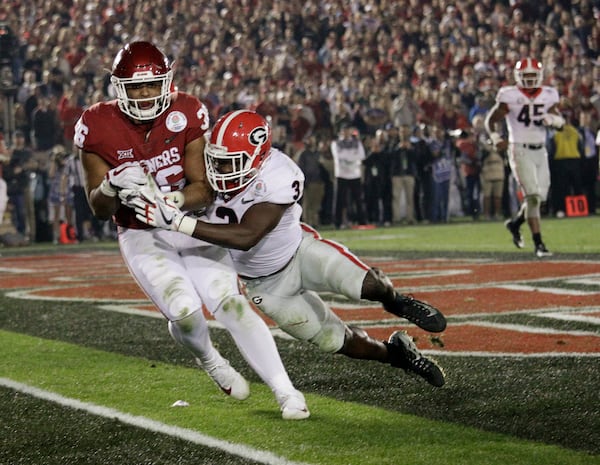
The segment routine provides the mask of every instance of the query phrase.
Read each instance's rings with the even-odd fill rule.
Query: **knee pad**
[[[314,318],[309,319],[306,323],[304,330],[307,337],[309,332],[313,334],[306,339],[317,346],[321,351],[329,353],[336,353],[342,348],[345,340],[346,330],[346,326],[319,297],[316,293],[310,292],[306,292],[301,295],[313,311]],[[295,332],[296,328],[290,327]]]
[[[540,218],[540,213],[541,199],[539,195],[530,195],[526,197],[526,218]]]
[[[328,353],[336,353],[340,351],[344,344],[346,332],[345,327],[341,321],[334,322],[324,322],[324,323],[319,330],[309,341],[317,346],[322,351]]]
[[[202,311],[199,309],[181,319],[168,322],[168,329],[170,334],[174,340],[186,347],[194,346],[201,337],[198,336],[208,334],[208,325]]]

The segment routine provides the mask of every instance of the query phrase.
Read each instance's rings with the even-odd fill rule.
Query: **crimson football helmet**
[[[233,193],[239,191],[250,183],[258,176],[259,168],[270,153],[271,145],[271,128],[265,119],[258,113],[248,110],[236,110],[223,115],[216,123],[210,135],[209,141],[206,145],[205,154],[206,173],[210,184],[214,190],[220,193]]]
[[[518,87],[529,89],[538,88],[542,86],[543,76],[543,67],[541,62],[531,58],[527,58],[520,60],[516,63],[514,71],[514,77]]]
[[[154,119],[166,111],[169,106],[172,89],[173,73],[168,59],[153,43],[142,41],[128,43],[121,49],[115,58],[112,68],[111,82],[115,90],[120,110],[128,116],[137,120],[145,121]],[[159,82],[162,89],[160,95],[156,97],[137,99],[130,98],[127,93],[127,87]]]

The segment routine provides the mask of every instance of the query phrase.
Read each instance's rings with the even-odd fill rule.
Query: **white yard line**
[[[227,453],[268,465],[310,465],[302,462],[294,462],[270,452],[257,449],[240,444],[233,443],[202,434],[196,431],[163,423],[141,416],[133,415],[110,408],[76,399],[65,397],[58,394],[21,383],[5,378],[0,378],[0,385],[29,395],[67,407],[84,411],[91,414],[110,419],[117,419],[122,422],[136,427],[181,439],[200,445],[221,450]]]

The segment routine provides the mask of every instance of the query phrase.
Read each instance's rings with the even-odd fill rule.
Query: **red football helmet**
[[[526,59],[519,60],[515,66],[514,73],[514,77],[518,87],[529,89],[538,88],[542,86],[543,76],[543,67],[541,62],[531,58],[524,58]]]
[[[141,41],[127,44],[119,51],[113,63],[111,81],[115,89],[119,107],[125,114],[134,119],[144,121],[154,119],[166,111],[170,103],[173,73],[168,59],[156,46],[149,42]],[[159,82],[161,86],[161,94],[157,97],[138,99],[133,99],[128,96],[127,91],[128,86],[144,84],[150,82]],[[145,108],[148,102],[152,103],[151,107]]]
[[[241,190],[256,178],[260,167],[270,152],[271,146],[271,128],[265,119],[257,113],[249,110],[236,110],[223,115],[216,123],[211,133],[209,141],[206,145],[205,154],[206,173],[210,184],[215,191],[222,193],[231,193]]]

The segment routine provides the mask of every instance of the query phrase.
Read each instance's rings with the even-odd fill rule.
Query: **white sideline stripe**
[[[490,327],[488,328],[502,329],[525,333],[542,334],[551,334],[555,335],[560,334],[576,336],[593,336],[600,337],[600,333],[589,331],[565,330],[558,330],[551,328],[528,326],[527,325],[511,324],[498,323],[482,321],[470,321],[463,324],[469,326]]]
[[[434,356],[451,357],[471,357],[494,358],[520,358],[518,359],[532,358],[600,358],[600,353],[576,352],[555,352],[521,353],[497,352],[475,351],[447,352],[442,350],[422,350],[421,353]]]
[[[15,268],[11,267],[11,268],[4,267],[0,267],[0,272],[3,272],[15,274],[24,274],[33,273],[37,270],[22,268]]]
[[[506,289],[508,290],[536,292],[553,294],[560,295],[578,295],[576,296],[594,295],[598,294],[598,291],[583,291],[571,289],[555,288],[546,287],[540,286],[534,286],[514,284],[497,285],[496,287]]]
[[[156,311],[141,310],[129,307],[125,305],[101,305],[97,308],[108,311],[146,317],[162,319],[164,318],[160,312]],[[274,336],[284,339],[295,340],[293,337],[278,328],[270,327],[269,329]],[[222,324],[215,320],[207,319],[207,323],[210,328],[226,329]],[[147,305],[147,302],[143,302],[144,305]]]
[[[0,385],[16,390],[23,393],[67,407],[87,412],[105,418],[116,419],[130,425],[191,442],[196,444],[221,450],[227,453],[268,465],[310,465],[306,463],[290,461],[283,457],[278,456],[267,451],[258,450],[241,444],[237,444],[211,437],[192,430],[166,424],[141,416],[136,416],[110,408],[62,396],[58,394],[14,381],[10,379],[0,377]]]
[[[596,275],[596,276],[593,275],[587,278],[580,278],[570,279],[566,280],[567,283],[572,284],[583,285],[596,286],[600,286],[600,275]]]
[[[549,318],[564,321],[584,322],[584,323],[600,325],[600,317],[586,316],[585,313],[599,313],[599,309],[593,311],[581,312],[572,312],[568,313],[554,312],[543,313],[539,314],[540,317]]]

